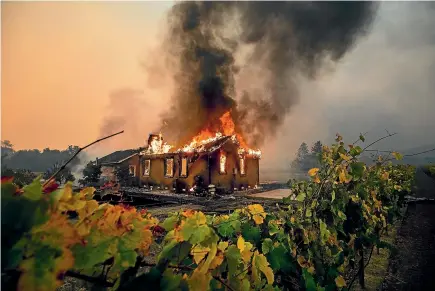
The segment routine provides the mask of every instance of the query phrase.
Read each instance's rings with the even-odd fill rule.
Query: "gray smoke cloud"
[[[333,73],[320,74],[316,80],[305,80],[299,83],[300,95],[300,102],[287,117],[277,139],[263,147],[262,169],[275,168],[288,169],[283,176],[289,178],[288,166],[301,142],[305,141],[310,145],[317,140],[330,143],[337,132],[343,135],[346,141],[353,142],[361,132],[367,132],[367,142],[373,141],[386,134],[386,129],[390,132],[397,132],[398,134],[377,144],[373,148],[384,150],[396,150],[406,153],[414,153],[435,147],[435,136],[434,132],[435,116],[433,112],[435,105],[435,11],[433,2],[381,2],[372,29],[366,38],[360,40],[355,48],[340,60],[339,65],[334,67]]]
[[[148,137],[147,134],[157,126],[155,120],[158,118],[153,103],[147,100],[148,95],[142,90],[130,88],[122,88],[112,92],[109,96],[109,102],[106,108],[105,115],[100,126],[100,132],[99,136],[102,137],[124,130],[123,134],[104,141],[104,143],[97,144],[92,149],[94,155],[99,152],[103,152],[107,149],[124,149],[137,148],[145,145],[145,141]]]
[[[267,137],[274,137],[288,114],[300,100],[298,78],[314,80],[322,67],[340,60],[352,49],[357,40],[368,32],[376,11],[377,5],[370,2],[182,2],[174,5],[169,14],[169,29],[165,45],[167,49],[168,64],[179,69],[174,72],[175,91],[173,95],[171,107],[163,118],[163,133],[178,143],[186,142],[206,126],[213,129],[219,129],[219,117],[225,112],[230,110],[238,131],[242,132],[251,146],[261,146]],[[260,89],[248,83],[261,82]],[[261,77],[254,77],[254,72],[260,72]],[[237,62],[243,55],[243,62]]]

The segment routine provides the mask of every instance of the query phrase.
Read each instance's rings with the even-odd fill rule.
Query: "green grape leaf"
[[[236,245],[232,245],[228,247],[226,252],[225,253],[226,261],[227,259],[228,269],[229,275],[232,276],[236,275],[238,272],[239,266],[241,262],[241,254],[239,250]]]
[[[176,291],[180,289],[179,287],[182,281],[183,281],[182,276],[181,274],[175,274],[172,269],[167,269],[163,274],[160,285],[161,289],[161,290],[170,291]]]
[[[244,278],[241,283],[241,290],[244,291],[250,291],[251,289],[250,283],[248,279]]]
[[[212,234],[212,232],[210,228],[206,225],[202,225],[194,229],[194,230],[189,240],[192,244],[196,244],[201,242],[203,241]]]
[[[255,227],[250,225],[251,224],[243,224],[242,227],[242,234],[245,240],[245,241],[249,241],[256,245],[261,241],[261,231],[259,227]]]
[[[24,194],[23,192],[22,196],[34,201],[39,200],[41,199],[42,193],[42,186],[39,179],[35,179],[32,183],[23,187]]]
[[[269,238],[267,238],[263,240],[262,247],[262,253],[265,254],[269,253],[273,248],[273,241]]]
[[[276,271],[280,270],[284,272],[289,272],[294,271],[294,266],[292,262],[292,258],[285,248],[280,244],[279,246],[273,248],[273,250],[267,254],[267,258],[270,265],[273,270]]]
[[[104,262],[113,256],[112,250],[117,243],[110,236],[103,241],[100,236],[96,230],[88,237],[86,245],[81,245],[79,244],[72,247],[72,251],[75,259],[74,264],[75,269],[83,269],[87,270],[92,269],[95,265],[100,264]]]
[[[269,234],[272,235],[276,234],[280,232],[280,230],[278,226],[275,222],[271,221],[270,220],[268,224]]]
[[[178,222],[179,218],[178,216],[172,216],[167,218],[163,221],[163,222],[161,226],[167,231],[173,230]]]
[[[356,147],[352,147],[349,152],[352,157],[356,157],[357,156],[362,152],[362,148],[358,146],[354,146]]]
[[[359,139],[363,142],[365,142],[365,139],[363,135],[361,134],[360,133]]]
[[[306,215],[304,216],[308,217],[311,217],[312,216],[312,212],[311,208],[307,207],[306,211]]]
[[[352,176],[357,179],[363,178],[362,177],[364,173],[365,168],[365,164],[362,162],[354,162],[350,164]]]
[[[306,196],[307,195],[303,192],[302,192],[298,194],[296,198],[297,201],[302,202],[305,200]]]
[[[303,269],[303,278],[305,282],[305,290],[310,291],[315,291],[317,290],[315,282],[313,276],[306,270],[308,269]]]
[[[235,234],[235,230],[232,225],[229,221],[223,221],[217,226],[217,230],[220,235],[224,237],[230,237],[234,235]]]

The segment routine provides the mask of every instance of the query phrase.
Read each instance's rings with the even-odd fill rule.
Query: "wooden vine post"
[[[359,250],[359,254],[361,258],[360,257],[359,266],[359,283],[362,289],[363,288],[364,290],[365,286],[365,270],[364,272],[365,267],[364,260],[364,254],[363,247],[362,244]]]

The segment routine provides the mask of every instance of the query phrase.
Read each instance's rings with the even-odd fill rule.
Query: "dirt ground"
[[[391,259],[389,266],[388,273],[380,290],[390,290],[399,291],[411,290],[415,291],[420,290],[435,290],[435,203],[430,203],[426,204],[418,203],[409,205],[406,215],[398,232],[395,245],[398,251]],[[417,169],[416,178],[416,197],[435,198],[435,180],[426,175],[422,169]]]

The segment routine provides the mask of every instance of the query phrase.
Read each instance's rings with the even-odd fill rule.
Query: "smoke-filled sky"
[[[166,61],[165,47],[160,45],[167,36],[167,16],[173,2],[102,2],[98,3],[62,2],[1,3],[2,61],[2,139],[8,139],[18,148],[65,148],[70,144],[83,145],[106,133],[124,129],[126,133],[93,148],[95,154],[107,153],[114,149],[137,147],[143,144],[149,132],[160,128],[160,114],[167,111],[176,86],[170,77],[174,74],[176,64]],[[298,100],[284,117],[275,137],[268,140],[262,148],[264,167],[285,167],[302,141],[312,142],[318,139],[329,141],[337,131],[352,140],[362,132],[368,132],[368,138],[373,139],[385,133],[385,129],[400,134],[378,145],[382,148],[403,148],[435,143],[435,30],[435,6],[431,3],[381,2],[369,32],[356,40],[352,48],[337,62],[324,66],[318,71],[316,80],[295,76],[288,80],[297,84]],[[261,71],[247,80],[236,80],[235,89],[265,82]],[[241,57],[236,63],[243,65]]]

